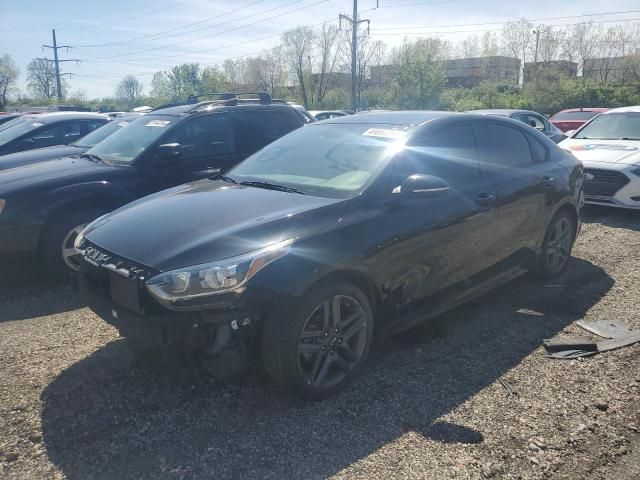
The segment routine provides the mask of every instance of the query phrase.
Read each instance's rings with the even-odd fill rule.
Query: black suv
[[[193,180],[218,175],[274,140],[304,124],[294,109],[286,103],[262,94],[258,97],[244,98],[240,95],[224,94],[221,99],[159,109],[128,124],[78,157],[59,159],[11,169],[0,172],[0,255],[39,252],[49,269],[56,274],[65,275],[79,266],[73,243],[78,233],[92,220],[140,197]]]
[[[167,190],[116,211],[89,225],[75,242],[84,257],[78,283],[84,299],[97,314],[120,330],[136,351],[144,353],[148,345],[196,354],[215,375],[239,367],[255,346],[259,346],[265,368],[274,380],[309,398],[323,398],[343,388],[361,368],[374,339],[402,330],[482,293],[533,268],[548,278],[560,274],[567,264],[580,223],[583,177],[582,164],[539,132],[511,119],[440,112],[389,112],[346,116],[311,124],[267,146],[216,180],[204,180]]]

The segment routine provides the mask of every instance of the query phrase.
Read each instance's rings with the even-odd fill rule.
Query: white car
[[[598,115],[579,129],[572,133],[570,137],[561,142],[559,146],[570,151],[583,162],[585,173],[592,174],[586,176],[585,191],[585,199],[586,203],[633,209],[640,209],[640,106],[613,109]]]

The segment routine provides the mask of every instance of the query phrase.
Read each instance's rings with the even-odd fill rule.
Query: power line
[[[311,4],[275,15],[250,23],[246,24],[209,35],[188,40],[173,44],[161,46],[150,49],[103,57],[95,57],[90,60],[94,62],[103,61],[114,58],[118,58],[145,52],[163,49],[203,39],[217,36],[261,23],[265,21],[270,20],[294,13],[323,3],[331,1],[332,0],[319,0]],[[206,49],[204,50],[188,52],[183,52],[173,55],[163,55],[160,57],[151,58],[152,61],[162,58],[170,58],[209,52],[212,49]],[[297,3],[301,0],[297,0],[293,3]]]
[[[124,53],[102,57],[104,59],[117,58],[129,56],[147,52],[160,50],[181,45],[203,39],[218,36],[222,34],[242,29],[259,23],[286,15],[312,7],[321,3],[327,2],[332,0],[319,0],[306,6],[291,10],[246,24],[218,32],[212,34],[185,40],[179,42],[136,51],[132,52]],[[285,5],[287,6],[307,0],[295,0]],[[177,56],[184,55],[184,53],[182,53]]]
[[[453,27],[478,26],[504,24],[516,22],[519,20],[506,20],[502,21],[477,23],[459,24],[441,25],[421,26],[409,26],[387,27],[375,28],[371,30],[399,30],[421,28],[442,28]],[[526,19],[530,22],[553,20],[559,20],[572,18],[576,18],[597,16],[616,15],[621,14],[640,13],[640,10],[628,10],[630,11],[607,12],[594,13],[568,16],[554,17],[549,17],[530,19]]]
[[[412,35],[442,35],[458,33],[474,33],[489,32],[502,31],[502,28],[492,29],[463,30],[447,31],[425,31],[390,33],[378,33],[372,32],[371,35],[380,36]],[[640,21],[640,18],[632,18],[626,19],[607,20],[589,23],[593,24],[618,23],[621,22]],[[585,23],[580,21],[579,23],[569,23],[548,25],[549,28],[553,28],[580,25]]]
[[[139,14],[138,15],[125,17],[125,18],[102,23],[95,25],[87,25],[75,27],[63,28],[64,31],[78,30],[90,28],[100,28],[105,26],[114,24],[121,23],[150,15],[156,13],[177,7],[186,3],[189,1],[184,1],[177,2],[169,6]]]
[[[235,19],[228,22],[224,22],[202,28],[165,36],[164,34],[204,23],[212,19],[217,18],[231,14],[257,4],[265,1],[263,0],[256,0],[251,3],[230,11],[221,13],[217,15],[195,22],[177,27],[157,33],[145,35],[117,42],[110,42],[98,44],[76,45],[73,48],[95,48],[100,47],[125,45],[133,43],[139,43],[138,41],[145,39],[155,40],[168,38],[186,34],[219,26],[239,20]],[[245,17],[241,17],[240,19],[247,18],[264,12],[259,12]],[[282,6],[265,11],[268,12],[284,6]]]

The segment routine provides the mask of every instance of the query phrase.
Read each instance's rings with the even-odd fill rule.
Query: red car
[[[572,130],[576,130],[592,118],[600,113],[607,111],[609,109],[603,108],[594,108],[586,107],[588,108],[567,109],[557,113],[550,119],[551,123],[564,132]]]

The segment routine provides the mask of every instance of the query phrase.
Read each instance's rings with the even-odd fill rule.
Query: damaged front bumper
[[[74,284],[83,302],[105,321],[117,328],[121,336],[135,339],[138,344],[150,347],[173,347],[187,351],[200,351],[212,357],[219,355],[222,350],[254,335],[253,327],[259,318],[258,313],[252,313],[239,302],[232,304],[228,301],[223,303],[223,308],[188,312],[169,311],[155,302],[146,291],[143,280],[138,278],[126,278],[116,272],[90,265],[85,262],[80,272],[75,275]]]

